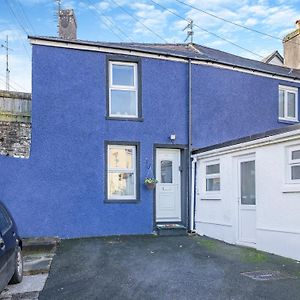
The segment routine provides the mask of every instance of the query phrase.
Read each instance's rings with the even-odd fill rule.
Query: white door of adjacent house
[[[249,246],[256,243],[256,198],[255,165],[255,161],[254,157],[249,157],[244,159],[240,159],[238,163],[239,165],[239,177],[238,175],[239,183],[239,197],[238,226],[239,224],[238,233],[238,242],[242,244],[248,244]]]
[[[158,148],[156,151],[156,178],[158,182],[156,186],[156,222],[177,222],[181,221],[181,184],[180,161],[180,149],[167,149]]]

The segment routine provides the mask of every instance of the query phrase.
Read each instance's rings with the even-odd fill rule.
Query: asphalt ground
[[[111,237],[63,240],[60,245],[52,263],[49,276],[45,286],[39,297],[40,300],[58,299],[84,299],[88,300],[95,299],[157,299],[252,299],[282,299],[287,300],[300,299],[300,266],[299,262],[247,248],[229,245],[215,240],[197,236],[174,236],[170,237],[148,236],[123,236],[121,237]],[[290,278],[262,281],[252,279],[241,274],[250,271],[277,271]]]

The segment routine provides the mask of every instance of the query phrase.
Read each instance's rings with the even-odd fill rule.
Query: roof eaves
[[[251,135],[244,137],[225,142],[206,147],[202,148],[195,149],[192,151],[192,155],[197,154],[204,153],[209,151],[223,148],[240,144],[257,140],[277,135],[294,131],[300,129],[300,124],[294,124],[296,125],[292,125],[277,129],[275,129],[260,133]]]
[[[205,57],[199,57],[199,54],[190,55],[186,55],[175,53],[170,52],[145,49],[134,46],[137,45],[133,43],[133,47],[124,46],[120,46],[115,44],[110,45],[106,43],[85,41],[79,40],[66,40],[58,38],[52,37],[28,36],[28,39],[33,40],[41,40],[45,41],[65,43],[70,44],[74,44],[88,46],[100,47],[108,49],[113,49],[129,51],[129,52],[134,51],[143,53],[148,54],[152,54],[160,56],[179,58],[185,60],[191,59],[200,61],[214,64],[215,63],[235,68],[236,67],[246,70],[254,72],[258,72],[271,75],[272,76],[279,76],[289,78],[295,80],[299,80],[300,76],[298,77],[293,75],[278,73],[280,72],[273,72],[259,68],[255,68],[247,67],[241,64],[230,63],[215,59],[206,55]]]

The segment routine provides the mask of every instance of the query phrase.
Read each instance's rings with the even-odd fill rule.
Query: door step
[[[158,224],[156,227],[157,234],[161,236],[178,236],[187,235],[187,228],[182,225],[178,224],[166,223],[168,224]]]

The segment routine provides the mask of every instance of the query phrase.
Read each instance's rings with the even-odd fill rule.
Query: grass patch
[[[217,241],[209,239],[202,239],[202,238],[196,242],[198,243],[198,244],[202,246],[203,246],[209,250],[215,250],[217,247]]]
[[[254,249],[244,248],[246,249],[242,249],[241,256],[241,260],[245,262],[252,263],[261,263],[267,261],[268,257],[266,253]]]

